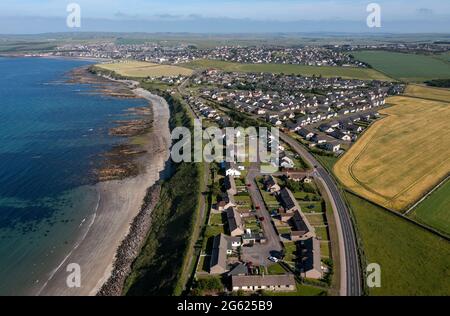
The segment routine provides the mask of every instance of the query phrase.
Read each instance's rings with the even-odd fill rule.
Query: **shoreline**
[[[159,182],[167,170],[167,164],[169,160],[171,143],[169,122],[170,112],[167,102],[162,98],[140,88],[136,88],[131,91],[138,97],[150,101],[154,119],[152,129],[142,137],[148,138],[142,146],[146,153],[138,158],[144,169],[134,177],[121,180],[112,180],[100,182],[94,185],[99,197],[97,211],[88,218],[90,225],[82,238],[60,264],[49,276],[43,287],[35,294],[44,296],[57,295],[71,295],[94,296],[101,292],[111,295],[119,295],[117,283],[119,279],[126,277],[124,270],[124,263],[131,264],[134,254],[139,251],[140,245],[146,237],[146,232],[150,226],[150,214],[159,197]],[[81,288],[67,288],[66,279],[69,275],[65,267],[70,263],[78,263],[81,268]],[[151,195],[150,201],[145,199]],[[132,249],[126,249],[132,245]],[[108,288],[109,292],[104,291]]]

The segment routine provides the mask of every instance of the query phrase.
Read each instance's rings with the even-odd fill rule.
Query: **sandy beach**
[[[39,291],[32,294],[47,296],[54,295],[58,296],[75,295],[96,295],[103,284],[107,281],[111,274],[116,253],[119,246],[129,232],[131,223],[140,211],[148,189],[160,179],[160,174],[164,169],[170,155],[170,148],[171,144],[169,122],[170,113],[168,105],[165,100],[140,88],[132,91],[138,96],[149,100],[152,106],[154,121],[152,129],[148,136],[148,141],[143,147],[147,152],[142,158],[146,170],[135,177],[119,181],[110,181],[98,183],[95,187],[98,194],[98,200],[96,212],[86,219],[83,233],[75,247],[49,276],[47,280],[42,280],[42,285]],[[65,270],[70,263],[75,263],[81,266],[81,288],[69,288],[66,284],[66,279],[70,273]]]

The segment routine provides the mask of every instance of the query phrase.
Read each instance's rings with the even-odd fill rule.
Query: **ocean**
[[[72,69],[90,64],[88,61],[61,59],[27,58],[0,58],[0,295],[24,295],[35,294],[87,229],[87,219],[94,211],[98,202],[97,194],[93,186],[93,169],[102,162],[102,154],[123,140],[117,137],[109,136],[108,131],[115,121],[124,118],[126,108],[148,105],[144,99],[119,99],[93,93],[93,85],[67,83],[68,74]]]

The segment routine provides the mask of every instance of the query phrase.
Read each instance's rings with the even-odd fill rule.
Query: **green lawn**
[[[284,242],[285,250],[285,256],[284,260],[288,262],[294,262],[296,259],[296,255],[295,255],[297,248],[295,243],[293,242],[286,242],[285,244]]]
[[[330,256],[330,244],[327,242],[321,242],[320,246],[321,250],[321,257],[324,258],[329,258]]]
[[[450,236],[450,181],[447,181],[444,185],[434,192],[413,211],[410,216],[416,220],[435,228],[440,231]]]
[[[299,202],[299,204],[302,210],[302,212],[306,214],[311,213],[319,213],[323,212],[322,205],[322,203],[320,202]]]
[[[319,161],[327,170],[332,171],[334,166],[338,160],[338,158],[337,157],[314,155],[316,159],[320,160]]]
[[[379,263],[382,270],[382,288],[370,289],[370,295],[450,295],[450,243],[443,239],[415,225],[353,195],[346,194],[356,220],[358,229],[365,251],[367,263]]]
[[[306,218],[307,218],[311,225],[316,226],[321,225],[325,225],[326,223],[325,216],[321,214],[311,214],[305,213]]]
[[[315,227],[316,232],[317,236],[320,240],[329,240],[328,231],[326,227]]]
[[[359,60],[367,63],[377,70],[384,73],[393,78],[404,81],[411,82],[422,82],[431,79],[448,79],[450,76],[450,63],[444,61],[434,57],[417,54],[409,54],[392,52],[378,51],[362,51],[360,52],[354,52],[353,55]]]
[[[222,219],[222,214],[211,214],[210,219],[210,225],[221,225],[223,224]]]
[[[336,77],[351,78],[367,80],[391,80],[391,79],[375,70],[369,69],[350,67],[325,67],[297,65],[275,64],[245,64],[222,61],[210,60],[197,60],[183,65],[181,66],[193,69],[217,68],[225,71],[236,72],[263,72],[280,74],[282,73],[309,76],[313,75],[327,77]]]
[[[266,296],[320,296],[327,295],[326,291],[323,290],[315,287],[304,285],[297,284],[297,291],[293,292],[273,292],[265,291],[264,294]]]
[[[278,263],[272,265],[267,268],[267,271],[269,275],[282,275],[287,273],[287,271]]]

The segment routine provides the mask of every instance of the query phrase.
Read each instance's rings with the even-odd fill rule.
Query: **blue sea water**
[[[94,88],[90,85],[70,84],[66,82],[68,71],[90,63],[86,61],[58,59],[26,58],[0,58],[0,295],[29,294],[40,285],[73,246],[82,230],[83,223],[95,207],[97,197],[92,185],[92,169],[100,162],[101,154],[122,140],[108,135],[108,130],[116,120],[122,119],[126,109],[147,104],[143,99],[118,99],[91,93]]]

